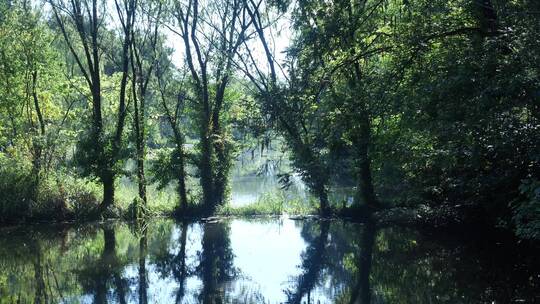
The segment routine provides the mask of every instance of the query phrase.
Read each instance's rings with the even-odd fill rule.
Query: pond
[[[227,219],[208,222],[177,222],[167,219],[154,219],[144,224],[117,222],[98,223],[74,226],[46,225],[2,229],[0,239],[0,303],[491,303],[536,302],[540,300],[540,261],[518,245],[510,242],[482,238],[469,240],[450,235],[428,234],[397,227],[379,228],[341,221],[297,220],[277,218]]]

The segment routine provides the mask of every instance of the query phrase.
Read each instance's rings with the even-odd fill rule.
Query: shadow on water
[[[373,225],[330,221],[274,219],[235,219],[212,223],[153,220],[147,223],[108,223],[73,227],[57,226],[36,226],[2,231],[0,238],[0,303],[299,303],[489,303],[534,302],[540,300],[540,270],[537,249],[506,241],[470,240],[448,235],[429,235],[402,228],[375,229]]]

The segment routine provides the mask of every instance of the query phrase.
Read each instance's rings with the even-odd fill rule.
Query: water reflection
[[[127,286],[128,282],[122,276],[122,270],[125,266],[127,262],[118,257],[116,249],[116,235],[114,226],[107,225],[102,227],[103,235],[103,244],[101,253],[97,259],[90,255],[84,256],[81,267],[74,271],[83,291],[87,294],[93,296],[93,303],[106,303],[110,301],[120,303],[127,303],[126,294],[127,296]]]
[[[255,220],[228,220],[214,223],[184,222],[177,223],[169,220],[153,220],[147,223],[109,223],[75,227],[43,226],[20,229],[3,229],[0,238],[0,303],[481,303],[485,302],[506,303],[517,301],[534,302],[539,300],[540,267],[533,248],[521,248],[516,244],[486,240],[468,241],[454,237],[432,236],[398,228],[376,229],[374,225],[345,223],[337,221],[294,221],[286,219],[259,219]]]
[[[223,223],[208,223],[203,227],[202,245],[202,249],[199,254],[199,264],[197,268],[197,272],[201,279],[203,284],[199,298],[201,302],[206,304],[215,303],[223,303],[225,295],[225,284],[236,276],[233,267],[233,254],[230,246],[229,233],[228,227]]]
[[[351,291],[350,303],[360,304],[361,303],[371,303],[371,298],[370,277],[374,243],[375,239],[376,229],[372,223],[367,223],[364,227],[363,232],[361,235],[360,251],[359,258],[356,262],[358,272],[355,286]]]
[[[296,304],[301,303],[302,298],[307,297],[307,303],[311,302],[311,292],[320,278],[320,274],[326,263],[326,248],[328,240],[329,221],[323,221],[318,225],[314,225],[313,222],[305,224],[302,230],[302,237],[307,241],[308,245],[302,254],[302,262],[300,266],[302,272],[298,277],[293,280],[292,289],[286,290],[287,298],[287,303]],[[319,232],[315,232],[316,236],[314,238],[312,230],[319,230]]]

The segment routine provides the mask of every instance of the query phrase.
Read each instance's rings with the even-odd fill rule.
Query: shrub
[[[32,170],[32,166],[29,162],[22,159],[12,158],[0,154],[0,222],[20,222],[28,219],[41,220],[62,220],[78,218],[85,218],[93,215],[100,201],[99,190],[96,184],[86,179],[79,178],[72,175],[60,172],[38,173]]]
[[[4,222],[13,219],[23,219],[28,216],[32,198],[36,192],[36,180],[31,177],[31,165],[30,163],[7,157],[0,153],[0,222]]]

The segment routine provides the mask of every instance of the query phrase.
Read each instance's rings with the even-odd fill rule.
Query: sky
[[[285,59],[285,51],[291,41],[292,34],[290,21],[287,15],[279,18],[275,25],[265,30],[265,34],[268,40],[272,36],[273,44],[273,52],[276,57],[278,63],[283,63]],[[172,61],[176,67],[182,66],[184,59],[184,46],[178,34],[174,32],[164,25],[160,29],[166,38],[166,45],[173,50],[172,57]],[[266,67],[266,59],[262,45],[256,39],[252,39],[248,44],[254,55],[257,61]]]
[[[267,40],[269,40],[273,48],[273,53],[278,63],[282,64],[286,57],[284,52],[291,42],[292,30],[289,15],[279,17],[272,27],[264,29]],[[172,63],[178,68],[182,66],[184,62],[184,47],[180,37],[177,34],[170,30],[168,26],[164,24],[159,30],[166,38],[166,45],[172,49]],[[116,13],[115,0],[105,0],[105,11],[107,15],[107,22],[106,27],[111,30],[120,28],[120,23]],[[266,60],[263,48],[260,42],[256,39],[252,39],[248,44],[256,60],[260,63],[259,67],[264,71],[267,67]],[[32,2],[37,7],[42,7],[42,11],[46,14],[52,14],[49,4],[44,5],[38,0]],[[139,23],[141,17],[139,15]]]

